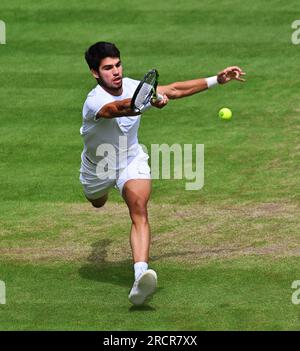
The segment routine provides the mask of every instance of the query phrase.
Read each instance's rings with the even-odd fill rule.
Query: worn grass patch
[[[269,203],[234,205],[195,204],[182,206],[150,203],[149,214],[152,232],[152,245],[151,256],[152,260],[193,263],[222,258],[234,258],[247,255],[300,256],[300,206],[296,203],[279,202]],[[1,260],[19,260],[31,262],[99,261],[116,262],[130,259],[131,255],[129,240],[130,221],[126,205],[108,202],[103,209],[94,209],[88,204],[75,204],[53,203],[43,204],[22,202],[18,204],[9,203],[15,208],[13,216],[2,216],[0,250]]]

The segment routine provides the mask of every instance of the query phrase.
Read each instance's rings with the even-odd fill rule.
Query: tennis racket
[[[139,84],[134,93],[131,102],[131,109],[134,111],[141,112],[145,107],[151,100],[152,99],[160,101],[163,97],[159,94],[157,94],[156,90],[158,83],[158,79],[159,75],[156,69],[152,69],[145,75],[143,79]]]

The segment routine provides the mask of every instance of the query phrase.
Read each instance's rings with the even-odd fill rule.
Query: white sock
[[[140,276],[140,275],[148,269],[148,264],[145,262],[137,262],[134,264],[135,280],[137,280]]]

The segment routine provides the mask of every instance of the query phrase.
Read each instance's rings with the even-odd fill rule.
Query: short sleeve
[[[92,119],[96,121],[98,121],[99,119],[96,120],[96,116],[103,106],[109,103],[114,101],[112,97],[108,96],[104,96],[96,93],[93,93],[89,94],[83,106],[83,118],[86,119]]]
[[[103,106],[101,102],[100,101],[96,101],[96,99],[87,98],[87,99],[84,104],[83,109],[83,117],[87,119],[92,118],[94,120],[98,112],[102,107]]]

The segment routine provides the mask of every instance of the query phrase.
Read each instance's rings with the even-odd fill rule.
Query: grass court
[[[284,2],[277,0],[244,2],[236,0],[224,1],[171,0],[150,2],[134,0],[91,1],[59,0],[37,2],[33,0],[1,0],[0,19],[6,23],[7,43],[0,46],[1,107],[0,114],[0,192],[0,279],[6,283],[6,305],[0,305],[0,330],[300,330],[300,307],[291,303],[292,281],[299,280],[300,230],[299,184],[300,80],[299,71],[300,45],[292,45],[292,22],[300,17],[296,0]],[[120,48],[125,76],[140,80],[149,68],[158,68],[161,83],[212,76],[227,66],[239,65],[247,72],[245,84],[233,82],[185,99],[170,102],[161,112],[153,109],[143,116],[138,139],[149,148],[151,144],[205,144],[205,186],[199,191],[185,191],[185,180],[154,180],[149,212],[152,232],[152,245],[150,266],[158,272],[159,287],[151,302],[142,308],[132,307],[127,298],[133,277],[129,239],[130,221],[126,207],[116,190],[111,192],[109,201],[102,210],[93,209],[84,198],[78,178],[82,143],[79,133],[82,106],[87,93],[96,85],[82,56],[89,45],[101,40],[114,42]],[[222,121],[216,116],[221,107],[228,107],[234,112],[231,122]]]

